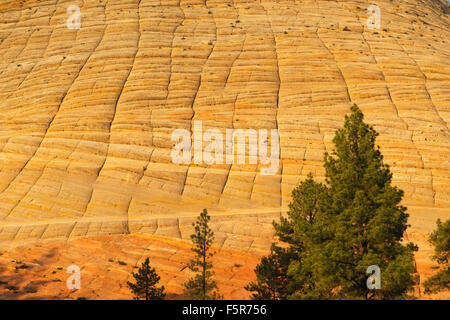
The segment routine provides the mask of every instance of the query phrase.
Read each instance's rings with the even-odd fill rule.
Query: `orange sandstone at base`
[[[137,270],[136,266],[140,265],[146,257],[150,257],[151,265],[161,277],[160,285],[164,285],[167,293],[166,299],[188,299],[183,293],[183,283],[193,275],[186,266],[193,255],[190,241],[151,235],[101,235],[67,241],[63,240],[42,241],[0,252],[0,299],[133,299],[132,295],[125,282],[132,280],[131,273]],[[216,245],[212,248],[217,252],[213,259],[215,277],[220,291],[226,299],[248,299],[250,295],[243,287],[249,282],[255,280],[254,268],[259,263],[260,259],[268,250],[258,252],[240,248],[224,248]],[[415,257],[421,284],[430,276],[436,272],[435,265],[430,259],[433,249],[427,242],[427,237],[413,229],[408,232],[407,241],[414,241],[420,248]],[[74,264],[81,268],[81,290],[67,290],[66,282],[70,274],[66,273],[67,267]],[[423,287],[419,286],[415,291],[415,296],[420,299],[450,299],[450,291],[443,291],[437,294],[425,295]]]
[[[0,299],[132,299],[133,297],[125,282],[132,280],[131,273],[137,271],[136,266],[141,264],[146,257],[150,257],[151,266],[155,268],[161,279],[160,284],[165,286],[167,294],[166,299],[184,299],[189,298],[183,294],[183,283],[193,275],[186,265],[193,256],[190,242],[163,237],[142,235],[102,235],[68,241],[54,240],[46,242],[37,242],[28,246],[18,247],[9,251],[1,251],[0,262]],[[219,288],[225,299],[249,299],[249,294],[243,287],[256,278],[253,271],[261,256],[261,254],[214,247],[217,252],[213,259],[215,276]],[[74,264],[81,268],[81,290],[69,290],[65,284],[70,274],[66,273],[67,267]]]

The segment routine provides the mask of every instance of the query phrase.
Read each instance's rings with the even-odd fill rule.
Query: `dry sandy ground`
[[[0,257],[0,280],[16,286],[18,290],[9,290],[5,288],[6,284],[0,286],[0,298],[5,299],[75,299],[82,297],[89,299],[131,299],[132,295],[126,285],[132,271],[136,271],[136,265],[141,263],[146,257],[150,257],[151,263],[161,277],[161,284],[166,287],[169,299],[184,299],[182,284],[192,275],[186,266],[192,256],[189,242],[182,240],[175,240],[163,237],[138,235],[115,235],[111,236],[97,236],[69,241],[55,241],[36,243],[7,252],[3,251]],[[239,299],[248,298],[248,293],[242,288],[254,278],[253,270],[260,258],[257,254],[219,248],[214,258],[214,267],[219,288],[226,299]],[[66,286],[66,279],[71,275],[66,273],[67,266],[74,264],[81,267],[81,290],[69,290]]]

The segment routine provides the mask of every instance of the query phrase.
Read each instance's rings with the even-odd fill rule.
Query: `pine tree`
[[[188,266],[191,271],[198,273],[192,278],[184,284],[187,293],[191,299],[198,300],[211,300],[220,299],[221,297],[218,291],[216,283],[212,278],[214,274],[212,270],[213,265],[210,260],[215,253],[210,251],[214,238],[214,234],[209,225],[210,217],[206,209],[204,209],[193,225],[195,232],[190,236],[194,246],[192,250],[196,255],[195,257]]]
[[[292,291],[290,288],[292,281],[292,277],[288,276],[287,272],[289,266],[289,262],[295,258],[295,252],[289,248],[283,248],[272,244],[271,251],[268,257],[263,257],[255,269],[255,272],[257,276],[256,282],[251,282],[244,288],[248,291],[253,292],[251,296],[251,300],[285,300]]]
[[[316,293],[327,296],[331,293],[335,298],[381,298],[386,299],[407,298],[407,292],[411,290],[415,282],[413,275],[414,271],[412,245],[404,246],[401,242],[407,226],[408,215],[405,207],[400,205],[404,192],[391,185],[392,175],[388,165],[384,164],[380,149],[374,145],[378,133],[363,121],[363,112],[354,104],[349,115],[345,117],[344,127],[336,132],[334,139],[335,149],[332,155],[326,153],[324,159],[328,189],[327,195],[322,202],[322,208],[315,225],[310,257],[316,266],[315,277]],[[371,265],[376,265],[381,269],[382,290],[368,290],[366,269]]]
[[[255,300],[282,300],[286,299],[295,292],[308,285],[306,280],[308,273],[303,269],[303,280],[299,279],[294,279],[288,272],[289,266],[295,262],[298,265],[305,255],[304,248],[304,244],[308,239],[306,235],[314,222],[318,212],[319,202],[326,188],[323,184],[315,182],[311,174],[309,174],[306,180],[301,182],[299,186],[292,191],[292,201],[289,205],[289,209],[287,214],[287,218],[281,217],[279,223],[274,222],[275,234],[282,242],[289,245],[281,247],[273,243],[271,247],[271,252],[268,257],[263,257],[260,264],[254,269],[257,277],[256,282],[252,282],[247,285],[245,289],[252,292],[251,298]]]
[[[138,269],[138,273],[131,273],[137,283],[127,282],[128,287],[130,288],[134,295],[134,299],[137,300],[143,298],[146,300],[163,300],[165,296],[164,290],[165,290],[164,286],[157,288],[156,285],[160,280],[160,278],[157,274],[155,269],[150,267],[150,261],[148,257],[141,265],[142,266]]]
[[[442,268],[440,271],[428,279],[424,284],[425,289],[425,293],[436,293],[441,290],[450,290],[450,266],[449,262],[450,258],[450,219],[443,223],[438,218],[437,223],[437,229],[430,234],[429,241],[435,248],[433,258]]]
[[[354,104],[351,108],[351,114],[345,117],[344,127],[338,130],[333,140],[336,150],[331,154],[325,153],[324,162],[326,180],[324,184],[315,183],[311,175],[293,191],[287,218],[282,218],[279,224],[275,224],[276,233],[281,241],[286,242],[295,253],[294,258],[278,269],[287,270],[287,276],[291,278],[288,298],[295,299],[390,299],[409,298],[408,293],[416,282],[413,260],[413,251],[417,249],[413,244],[402,245],[402,240],[404,232],[408,226],[406,208],[400,204],[404,192],[391,185],[392,175],[387,165],[383,163],[383,157],[375,142],[377,134],[374,129],[363,121],[363,113]],[[367,268],[373,264],[381,269],[381,290],[370,290],[367,286]],[[261,270],[257,270],[257,279],[264,279]]]

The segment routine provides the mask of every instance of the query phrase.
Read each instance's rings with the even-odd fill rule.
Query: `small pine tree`
[[[191,260],[188,266],[190,270],[197,273],[194,278],[192,278],[184,284],[186,292],[192,300],[213,300],[222,298],[217,289],[216,283],[212,278],[215,273],[211,270],[213,266],[210,260],[215,253],[210,251],[214,238],[214,234],[209,225],[210,217],[206,209],[204,209],[193,225],[195,232],[190,236],[194,246],[191,250],[196,254],[195,258]]]
[[[138,269],[138,273],[131,273],[137,283],[127,282],[128,287],[130,288],[134,295],[134,300],[139,300],[143,298],[146,300],[163,300],[165,296],[164,290],[165,290],[164,286],[157,288],[156,285],[160,280],[160,278],[157,274],[155,269],[150,267],[150,262],[149,258],[145,258],[147,259],[142,263],[140,268]]]
[[[442,290],[450,290],[450,266],[449,262],[450,258],[450,219],[443,223],[438,218],[437,223],[437,229],[430,234],[429,241],[435,248],[434,253],[433,259],[439,263],[443,268],[437,273],[428,279],[424,284],[425,289],[425,293],[436,293]]]

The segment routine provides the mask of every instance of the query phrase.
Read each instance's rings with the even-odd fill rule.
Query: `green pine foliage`
[[[127,282],[128,287],[130,288],[134,295],[134,299],[137,300],[143,299],[146,300],[163,300],[165,296],[164,290],[165,290],[164,286],[157,288],[156,285],[160,281],[160,277],[157,274],[155,269],[150,267],[150,261],[148,257],[141,265],[137,273],[132,273],[133,278],[135,279],[135,283]]]
[[[305,244],[308,240],[307,234],[306,230],[310,229],[316,218],[319,200],[323,195],[327,188],[322,184],[315,182],[311,174],[309,174],[306,180],[300,183],[292,192],[292,201],[289,205],[288,218],[281,217],[279,223],[274,222],[275,235],[288,246],[282,247],[272,244],[270,255],[262,258],[260,264],[256,267],[255,272],[257,277],[256,282],[249,283],[245,288],[252,293],[251,298],[255,300],[282,300],[286,299],[296,292],[308,286],[308,280],[311,278],[294,279],[299,276],[292,273],[288,273],[289,268],[293,268],[303,260],[305,256]],[[305,271],[302,275],[309,275]],[[302,232],[297,232],[297,230],[302,230]]]
[[[428,279],[424,284],[425,289],[425,293],[436,293],[442,290],[450,290],[450,267],[449,263],[450,255],[450,219],[443,223],[438,218],[437,223],[437,229],[430,234],[429,241],[435,248],[433,258],[442,268],[440,271]]]
[[[210,217],[206,209],[204,209],[193,225],[195,232],[190,236],[194,246],[191,250],[195,253],[195,257],[188,266],[190,270],[197,273],[196,275],[184,284],[186,292],[192,300],[215,300],[223,298],[218,291],[216,282],[213,279],[214,271],[212,271],[213,266],[211,259],[215,252],[211,252],[211,247],[214,240],[214,234],[209,225]]]
[[[262,258],[260,264],[256,267],[255,271],[257,278],[257,282],[251,282],[244,288],[247,290],[253,292],[250,299],[257,300],[285,300],[291,292],[289,287],[292,282],[292,278],[287,274],[289,262],[295,258],[295,252],[290,248],[284,248],[276,246],[273,244],[271,248],[271,252],[269,256]]]
[[[403,191],[392,185],[392,175],[387,165],[383,163],[383,157],[375,142],[377,134],[374,129],[363,121],[363,113],[355,104],[351,108],[351,114],[345,117],[344,127],[337,131],[333,141],[336,148],[332,154],[325,153],[324,162],[326,180],[324,184],[315,182],[311,174],[292,193],[292,201],[286,218],[281,218],[280,223],[274,223],[276,234],[290,248],[281,251],[283,264],[270,267],[267,262],[276,251],[273,246],[272,254],[262,260],[256,269],[257,282],[249,284],[246,288],[254,293],[252,298],[259,299],[397,299],[412,298],[408,294],[413,288],[417,280],[414,274],[413,251],[418,249],[412,244],[403,245],[402,238],[407,226],[408,215],[405,207],[400,205],[403,195]],[[377,265],[381,270],[381,290],[370,290],[367,286],[367,268],[372,265]],[[271,274],[275,274],[278,270],[289,284],[281,287],[268,280]],[[271,292],[270,296],[261,294],[265,292]]]

